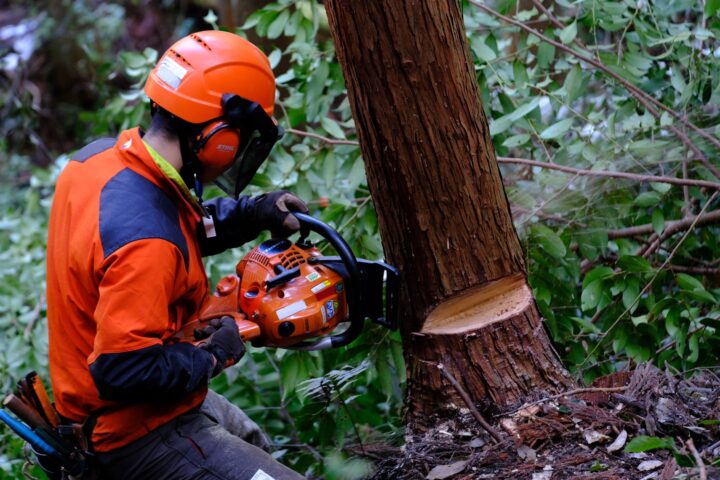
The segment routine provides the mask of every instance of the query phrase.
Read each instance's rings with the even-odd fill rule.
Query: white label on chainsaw
[[[282,320],[290,316],[307,308],[307,306],[305,302],[301,300],[301,301],[296,302],[278,310],[276,312],[279,320]]]
[[[165,57],[161,62],[157,69],[156,73],[159,78],[173,88],[177,89],[181,81],[187,73],[188,70],[169,57]]]
[[[274,480],[276,479],[263,471],[264,470],[259,469],[253,476],[250,480]]]
[[[326,288],[328,288],[331,284],[332,283],[328,280],[325,281],[313,287],[311,290],[314,294],[316,294]]]

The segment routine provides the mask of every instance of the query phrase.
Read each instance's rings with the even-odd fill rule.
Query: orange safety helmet
[[[233,93],[245,99],[260,104],[269,117],[273,115],[275,94],[275,80],[268,58],[259,48],[236,34],[222,31],[203,31],[188,35],[175,43],[167,50],[150,74],[145,86],[145,92],[153,102],[179,118],[193,124],[201,124],[222,116],[221,98],[224,93]]]
[[[203,182],[213,180],[231,167],[238,155],[244,152],[243,157],[233,170],[244,172],[244,178],[234,178],[236,195],[250,180],[269,153],[283,131],[270,119],[274,109],[275,91],[275,79],[267,56],[252,43],[235,34],[222,31],[203,31],[188,35],[171,46],[152,70],[145,85],[145,92],[153,103],[181,121],[199,126],[193,131],[192,146],[195,156],[201,165],[199,176]],[[258,131],[263,141],[250,140],[254,131]]]

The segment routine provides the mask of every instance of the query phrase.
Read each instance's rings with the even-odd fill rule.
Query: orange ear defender
[[[240,130],[221,120],[211,122],[203,128],[196,138],[193,147],[196,155],[202,166],[202,181],[207,181],[215,178],[221,174],[231,166],[237,155],[241,142],[241,135]]]

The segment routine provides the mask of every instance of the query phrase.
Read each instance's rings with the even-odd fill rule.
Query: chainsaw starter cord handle
[[[300,350],[316,350],[339,347],[347,345],[356,339],[362,331],[365,317],[356,313],[360,311],[358,303],[359,297],[357,292],[359,287],[360,271],[356,257],[349,246],[339,234],[327,224],[309,215],[298,212],[291,213],[299,220],[302,228],[306,228],[321,235],[335,249],[347,270],[348,276],[345,280],[346,286],[345,290],[348,302],[350,326],[342,333],[321,339],[316,342],[301,342],[291,347]]]

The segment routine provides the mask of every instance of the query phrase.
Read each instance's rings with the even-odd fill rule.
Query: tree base
[[[454,415],[458,409],[467,407],[457,391],[439,371],[440,364],[477,403],[487,400],[500,410],[520,403],[528,397],[538,397],[557,393],[575,385],[562,365],[550,342],[529,288],[523,275],[514,275],[467,291],[444,302],[430,313],[421,332],[412,334],[406,348],[409,361],[408,396],[408,425],[411,430],[423,430],[436,421],[432,417]]]

